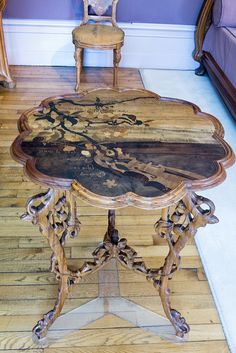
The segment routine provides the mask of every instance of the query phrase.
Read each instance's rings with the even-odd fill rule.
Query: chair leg
[[[75,56],[76,70],[76,82],[75,91],[78,91],[79,89],[80,84],[80,80],[82,68],[82,60],[83,48],[76,48],[74,58]]]
[[[118,69],[121,58],[121,49],[119,48],[113,50],[113,61],[114,65],[113,74],[113,87],[117,87],[118,85]]]

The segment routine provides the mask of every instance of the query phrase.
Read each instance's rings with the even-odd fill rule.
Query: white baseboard
[[[194,36],[195,26],[183,25],[154,24],[136,23],[119,23],[120,27],[125,31],[125,44],[122,50],[122,56],[121,67],[149,68],[191,70],[197,66],[192,57],[192,53],[194,48]],[[4,31],[9,63],[13,65],[28,65],[71,66],[75,65],[73,56],[74,48],[71,39],[71,33],[74,27],[78,25],[78,21],[33,20],[11,19],[3,19]],[[85,66],[112,66],[112,52],[108,51],[88,50],[85,55]]]

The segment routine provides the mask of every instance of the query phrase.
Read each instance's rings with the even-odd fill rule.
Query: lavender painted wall
[[[118,12],[117,19],[121,22],[157,23],[170,24],[185,24],[189,25],[196,24],[196,22],[203,0],[120,0],[118,7]],[[4,14],[4,18],[35,19],[44,19],[67,20],[81,19],[82,15],[82,0],[7,0],[7,5]]]

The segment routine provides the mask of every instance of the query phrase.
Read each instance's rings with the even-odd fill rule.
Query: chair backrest
[[[84,4],[84,16],[82,24],[86,24],[89,20],[92,20],[97,22],[104,21],[109,21],[111,22],[113,26],[117,26],[116,19],[116,10],[117,4],[119,0],[83,0]],[[105,14],[109,8],[110,7],[112,7],[112,11],[111,16],[109,16],[105,15]],[[89,15],[89,7],[91,7],[94,13],[93,15]]]

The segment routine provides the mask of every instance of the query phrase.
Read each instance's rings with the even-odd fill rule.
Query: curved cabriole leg
[[[174,211],[171,216],[168,209],[163,210],[161,219],[156,223],[155,228],[158,235],[159,236],[167,240],[169,247],[169,252],[165,261],[160,279],[159,291],[164,311],[166,315],[176,330],[176,336],[183,337],[190,329],[185,320],[177,310],[171,308],[170,301],[170,290],[168,286],[169,280],[174,272],[180,268],[180,253],[191,237],[194,237],[199,227],[203,227],[207,224],[217,223],[218,219],[213,215],[215,210],[214,204],[209,200],[194,193],[188,193],[176,206]],[[208,208],[204,209],[201,207],[202,203]]]
[[[34,224],[38,224],[42,235],[46,237],[53,252],[51,259],[51,271],[54,272],[59,283],[57,299],[53,309],[43,316],[42,320],[39,321],[33,329],[33,333],[38,340],[43,339],[46,335],[49,328],[60,314],[69,291],[70,286],[73,284],[74,274],[68,270],[64,248],[65,242],[67,237],[74,237],[78,235],[80,223],[76,217],[76,206],[74,196],[68,191],[48,189],[48,192],[39,194],[33,197],[28,201],[27,208],[27,213],[22,216],[22,219],[29,220]]]
[[[119,65],[121,58],[121,48],[118,48],[113,50],[113,62],[114,66],[113,73],[113,88],[118,87],[118,71]]]
[[[169,288],[168,289],[168,284],[170,277],[169,273],[171,273],[174,263],[171,258],[173,256],[170,256],[166,261],[164,266],[163,269],[163,274],[161,275],[159,291],[160,296],[163,308],[166,315],[174,327],[176,331],[176,336],[180,337],[184,337],[184,334],[188,333],[190,329],[189,325],[186,322],[185,318],[183,318],[179,312],[171,307],[170,300],[170,294],[171,292]]]
[[[180,244],[176,247],[176,243],[174,241],[174,235],[173,233],[174,225],[173,221],[169,219],[169,210],[165,208],[162,212],[162,218],[157,222],[155,226],[157,234],[161,237],[166,239],[169,246],[169,252],[165,260],[160,279],[159,292],[163,308],[166,315],[174,327],[176,331],[176,336],[182,337],[191,330],[185,320],[177,310],[171,308],[170,299],[170,290],[168,286],[172,274],[179,268],[180,264],[180,258],[179,253],[185,245],[188,239],[187,238],[181,241],[181,247]],[[177,206],[181,207],[182,204]]]
[[[54,322],[60,314],[64,305],[64,304],[69,292],[70,283],[69,279],[69,275],[57,275],[60,276],[59,283],[57,299],[54,308],[44,315],[42,319],[38,321],[38,322],[35,326],[32,331],[35,336],[38,340],[41,340],[46,337],[49,328]]]
[[[81,78],[82,64],[83,48],[78,48],[80,47],[76,48],[74,58],[75,58],[76,70],[76,82],[75,91],[77,92],[79,90],[80,82]]]

